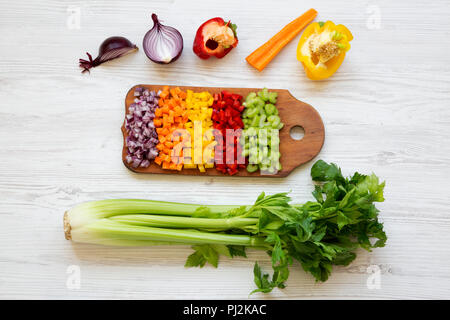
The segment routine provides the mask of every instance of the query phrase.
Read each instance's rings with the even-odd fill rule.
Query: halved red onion
[[[183,51],[183,38],[180,32],[175,28],[161,24],[158,19],[157,15],[153,13],[152,18],[154,24],[151,30],[146,33],[143,40],[143,47],[145,53],[149,59],[156,63],[163,64],[167,64],[177,60]]]
[[[83,68],[82,73],[88,71],[92,68],[97,66],[105,62],[118,58],[134,51],[138,50],[137,46],[133,44],[127,39],[123,37],[114,36],[107,39],[103,42],[99,48],[99,52],[97,57],[93,60],[91,54],[86,53],[89,60],[79,59],[79,67]]]

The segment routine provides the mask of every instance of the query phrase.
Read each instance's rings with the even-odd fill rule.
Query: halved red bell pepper
[[[216,17],[204,22],[197,31],[193,46],[193,50],[196,55],[203,59],[207,59],[211,56],[214,56],[218,58],[222,58],[235,47],[237,46],[238,42],[236,31],[236,25],[230,22],[226,23],[222,18]]]

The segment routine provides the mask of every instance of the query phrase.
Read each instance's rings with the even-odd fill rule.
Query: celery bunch
[[[253,292],[269,292],[275,287],[284,288],[293,260],[297,260],[306,272],[311,273],[317,281],[326,281],[331,273],[333,265],[347,265],[355,259],[358,246],[367,250],[384,246],[387,238],[382,225],[378,220],[378,211],[373,203],[384,201],[383,194],[384,182],[380,183],[378,177],[373,174],[368,176],[357,173],[347,178],[343,177],[340,169],[335,165],[318,160],[311,169],[312,179],[317,182],[313,195],[316,201],[309,201],[303,204],[290,204],[291,199],[285,192],[267,196],[262,192],[253,205],[246,206],[226,205],[210,205],[206,206],[146,200],[123,199],[98,201],[83,203],[66,212],[64,217],[66,238],[78,242],[124,246],[143,246],[167,244],[182,244],[191,245],[195,252],[189,256],[186,262],[187,267],[197,266],[202,267],[207,263],[217,267],[220,255],[246,257],[246,248],[250,247],[266,250],[272,260],[273,275],[264,274],[256,262],[254,269],[254,280],[257,287]]]

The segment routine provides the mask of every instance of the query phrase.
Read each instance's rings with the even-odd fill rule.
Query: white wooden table
[[[252,202],[262,190],[271,193],[291,190],[297,202],[311,199],[312,184],[309,175],[312,162],[300,167],[285,179],[254,179],[132,174],[121,162],[123,108],[124,96],[131,86],[140,83],[153,83],[182,85],[287,88],[296,97],[311,104],[320,112],[326,126],[326,141],[319,158],[339,164],[345,173],[373,171],[386,181],[386,202],[378,206],[389,237],[387,246],[369,253],[360,251],[355,262],[348,267],[336,268],[327,283],[317,283],[295,263],[287,287],[269,295],[255,294],[251,298],[317,299],[322,298],[450,298],[450,210],[449,189],[450,167],[450,94],[450,29],[448,1],[265,1],[148,1],[110,1],[0,0],[0,298],[74,299],[83,298],[168,298],[246,298],[254,287],[252,270],[255,259],[269,272],[271,264],[264,252],[250,252],[249,259],[222,260],[218,268],[186,269],[182,266],[192,249],[185,247],[166,247],[127,249],[73,244],[63,238],[62,217],[65,210],[82,201],[110,198],[143,198],[212,204],[231,202],[241,204]],[[316,21],[329,20],[347,25],[354,35],[352,48],[339,72],[328,81],[314,82],[307,79],[295,56],[298,37],[288,45],[264,71],[259,73],[246,64],[244,58],[283,26],[312,6],[320,13]],[[180,59],[172,65],[162,66],[150,62],[142,51],[93,69],[90,75],[80,73],[77,62],[88,51],[96,56],[98,46],[107,36],[122,35],[141,46],[143,35],[152,25],[150,15],[154,11],[167,24],[177,27],[184,36],[185,49]],[[238,25],[239,46],[222,60],[201,61],[193,53],[191,47],[196,29],[204,21],[215,16],[228,18]],[[79,289],[70,281],[78,269],[81,274]],[[379,285],[375,280],[379,270]]]

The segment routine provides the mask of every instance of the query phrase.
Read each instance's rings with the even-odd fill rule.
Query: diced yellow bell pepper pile
[[[197,93],[187,89],[186,104],[186,108],[188,115],[188,120],[185,125],[186,130],[189,132],[191,139],[191,144],[185,144],[183,149],[184,163],[184,168],[189,169],[198,168],[200,172],[205,172],[207,168],[214,168],[214,147],[216,143],[214,140],[213,131],[213,123],[211,118],[213,109],[211,107],[214,101],[213,97],[208,91]]]

